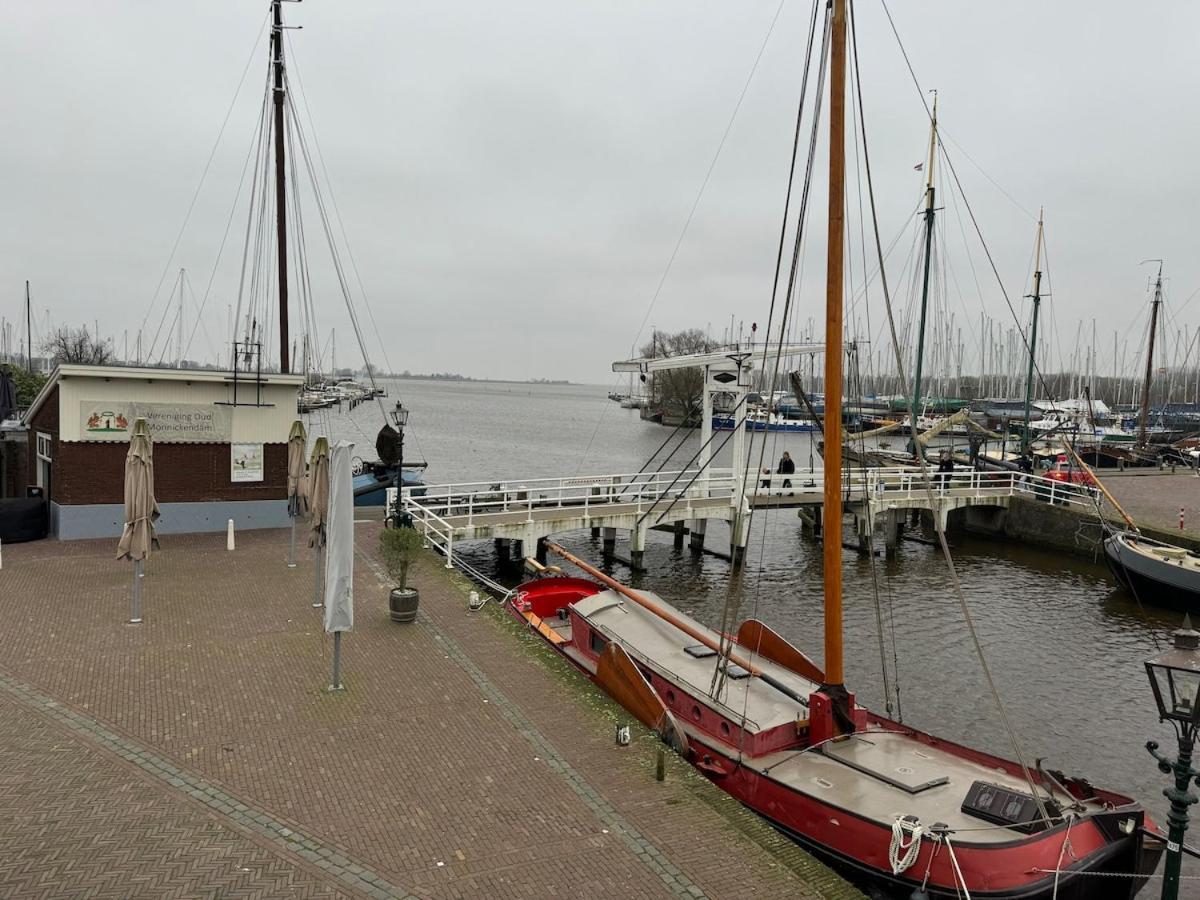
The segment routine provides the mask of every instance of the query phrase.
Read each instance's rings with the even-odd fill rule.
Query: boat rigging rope
[[[766,49],[787,0],[780,0],[736,101],[694,199],[636,332],[631,346],[636,347],[671,271],[715,169]],[[595,426],[580,459],[576,474],[580,471],[592,448],[608,410],[606,405],[597,417]],[[615,386],[619,378],[613,381]]]
[[[795,230],[793,251],[779,329],[779,339],[773,366],[768,397],[772,396],[779,377],[784,342],[797,280],[797,268],[804,237],[814,160],[819,137],[820,103],[826,73],[831,26],[831,11],[827,9],[824,21],[820,58],[814,95],[818,100],[813,114],[805,172]],[[763,347],[764,365],[774,323],[779,290],[779,280],[786,240],[802,126],[808,93],[809,78],[820,3],[814,1],[810,16],[809,31],[789,167],[789,172],[773,277],[771,297]],[[740,586],[732,578],[728,585],[721,621],[719,654],[710,685],[710,696],[717,697],[724,688],[734,641],[733,627],[740,605]],[[747,452],[737,502],[738,515],[743,514],[746,487],[749,482],[751,453]],[[756,484],[763,465],[769,431],[763,433],[753,477]],[[756,618],[761,590],[761,577],[755,581],[754,608]],[[744,513],[747,518],[743,527],[748,535],[755,511],[751,508]],[[760,546],[760,561],[765,558],[766,532],[763,528]],[[748,697],[748,691],[743,698],[742,724],[746,719]],[[736,421],[734,428],[745,428],[744,421]],[[769,430],[771,412],[768,402],[767,426]],[[751,660],[760,647],[756,646],[751,649]]]
[[[961,885],[962,890],[962,894],[965,900],[970,900],[970,894],[957,859],[949,833],[945,833],[943,837],[944,842],[949,854],[956,879],[956,892],[957,890],[957,885]]]
[[[269,10],[264,17],[249,54],[244,68],[205,164],[183,220],[165,264],[138,332],[144,331],[158,298],[161,289],[187,227],[239,96],[247,75],[258,52],[259,43],[271,17]]]
[[[878,645],[886,713],[890,719],[893,715],[892,688],[887,662],[885,629],[878,574],[878,562],[876,558],[874,543],[874,515],[871,509],[872,498],[865,478],[863,478],[862,496],[867,520],[867,532],[868,566],[872,580],[874,607],[877,629]],[[859,365],[859,354],[855,352],[852,382],[855,386],[855,394],[861,403],[863,397],[861,371]],[[865,457],[860,463],[860,471],[866,475]],[[897,704],[899,707],[899,689],[897,684],[895,692]],[[886,526],[894,529],[894,521]],[[847,467],[851,466],[851,460],[847,459]],[[894,618],[892,633],[894,645]]]
[[[971,642],[1004,728],[1041,817],[1048,820],[1050,816],[1043,799],[1036,786],[1018,739],[988,665],[946,538],[938,500],[934,497],[933,483],[924,453],[918,453],[917,459],[921,469],[922,484],[933,515],[934,528],[949,573],[954,595],[962,612]],[[862,106],[861,77],[858,62],[855,15],[850,4],[848,20],[855,80],[858,86],[859,124],[863,131],[863,151],[871,214],[885,303],[897,368],[902,384],[908,384],[904,374],[904,361],[894,326],[894,319],[883,269],[883,250],[880,238],[872,177],[867,148],[864,111]],[[915,429],[917,416],[911,388],[908,392],[910,408],[910,421]]]
[[[888,855],[893,874],[898,875],[910,868],[917,860],[921,847],[921,840],[927,829],[916,820],[901,816],[892,823],[892,835]],[[905,843],[906,834],[909,842]]]
[[[669,433],[667,437],[649,457],[638,471],[622,489],[620,493],[616,495],[617,499],[623,496],[626,490],[633,485],[637,478],[643,474],[651,464],[666,447],[669,442],[677,436],[680,432],[684,433],[676,447],[667,455],[655,470],[655,474],[659,473],[674,456],[690,436],[690,428],[687,427],[688,420],[685,416],[677,427]]]
[[[1060,874],[1064,857],[1069,848],[1071,852],[1072,859],[1077,859],[1073,848],[1070,843],[1070,832],[1075,819],[1074,814],[1068,814],[1067,819],[1067,825],[1064,836],[1062,847],[1060,851],[1054,874],[1053,890],[1051,900],[1057,900]]]

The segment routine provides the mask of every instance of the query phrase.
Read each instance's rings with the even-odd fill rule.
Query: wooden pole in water
[[[842,503],[840,479],[842,464],[842,425],[844,180],[846,0],[832,0],[830,90],[829,180],[828,201],[825,384],[825,447],[823,457],[824,483],[823,523],[824,527],[823,554],[825,600],[824,669],[828,686],[841,686],[844,682],[842,584]]]

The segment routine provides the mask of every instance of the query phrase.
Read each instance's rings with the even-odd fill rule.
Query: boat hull
[[[792,789],[747,766],[741,766],[718,746],[692,740],[692,753],[709,761],[696,767],[715,784],[819,858],[858,881],[867,880],[905,897],[921,887],[927,868],[931,876],[923,888],[930,898],[949,900],[963,896],[955,887],[955,876],[949,854],[927,840],[913,865],[901,875],[891,875],[888,855],[892,830],[848,811]],[[1016,840],[1003,847],[954,841],[954,855],[973,898],[1040,900],[1076,898],[1080,900],[1126,900],[1135,896],[1158,864],[1160,852],[1148,850],[1136,834],[1115,842],[1107,838],[1092,820],[1074,824],[1068,861],[1058,874],[1056,894],[1055,874],[1067,832],[1064,824],[1043,832],[1036,841]],[[1127,873],[1139,873],[1124,879],[1115,876]]]
[[[1147,850],[1141,831],[1146,815],[1130,799],[1104,794],[1108,808],[1093,809],[1069,824],[1062,822],[1034,835],[1009,830],[997,841],[996,826],[983,825],[952,834],[953,853],[926,836],[911,867],[894,875],[889,860],[892,824],[842,808],[833,794],[822,799],[822,778],[784,781],[771,773],[775,765],[739,753],[738,744],[724,742],[701,723],[700,705],[706,701],[684,681],[664,680],[663,673],[638,662],[647,687],[654,690],[672,721],[685,722],[685,758],[716,785],[803,846],[856,879],[910,892],[923,887],[929,898],[958,897],[959,873],[972,898],[1129,898],[1135,895],[1158,860],[1157,848]],[[510,607],[515,616],[537,630],[558,652],[600,686],[599,665],[555,630],[556,622],[576,619],[575,604],[597,592],[597,586],[581,578],[552,578],[523,585]],[[860,710],[867,718],[859,727],[866,733],[900,733],[919,743],[991,768],[1004,765],[998,758],[946,742]],[[569,627],[583,629],[585,619]],[[1063,855],[1069,837],[1069,854]]]
[[[1111,536],[1104,541],[1105,559],[1115,578],[1141,601],[1153,605],[1196,612],[1200,610],[1200,573],[1167,560],[1154,559],[1131,548],[1128,534],[1123,532]]]

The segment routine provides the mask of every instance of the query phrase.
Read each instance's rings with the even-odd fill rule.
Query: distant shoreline
[[[571,381],[567,380],[545,379],[538,378],[521,380],[505,379],[476,378],[452,373],[434,374],[415,374],[406,372],[402,374],[377,374],[376,377],[400,380],[416,380],[454,382],[512,384],[549,385],[572,385]]]

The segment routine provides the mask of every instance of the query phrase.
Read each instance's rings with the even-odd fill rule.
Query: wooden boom
[[[608,576],[551,541],[545,543],[547,549],[579,568],[592,578],[639,605],[680,630],[701,644],[721,654],[721,645],[710,636],[678,616],[652,603],[640,594]],[[727,658],[767,684],[807,707],[809,699],[751,663],[749,659],[731,651],[724,654]]]

